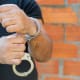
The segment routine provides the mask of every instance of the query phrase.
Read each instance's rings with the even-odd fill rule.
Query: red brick
[[[70,25],[68,26],[66,26],[66,39],[69,41],[80,41],[80,26],[71,25],[73,26]]]
[[[39,76],[43,74],[57,74],[58,72],[58,68],[59,64],[58,66],[58,61],[55,61],[51,60],[49,61],[44,63],[40,63],[36,62],[37,69],[39,74]]]
[[[73,79],[65,78],[67,79],[62,79],[65,80],[75,80]]]
[[[73,3],[75,4],[78,3],[79,5],[80,1],[80,0],[68,0],[69,5],[70,4],[74,4]]]
[[[43,7],[42,10],[42,12],[45,24],[46,23],[61,23],[70,24],[74,24],[78,22],[78,19],[75,12],[72,10],[73,9],[69,7],[65,8],[49,8]]]
[[[77,57],[77,51],[78,51],[76,46],[71,44],[66,44],[62,42],[63,43],[59,42],[55,42],[57,43],[53,43],[53,56],[52,54],[53,58],[63,58],[64,59],[69,58],[73,58]]]
[[[61,78],[57,78],[51,77],[46,77],[45,80],[63,80]]]
[[[78,50],[80,50],[80,45],[78,45]]]
[[[64,5],[64,0],[36,0],[39,4],[44,5]]]
[[[72,62],[74,61],[65,61],[64,64],[64,74],[67,75],[71,75],[80,76],[80,62],[76,61]]]
[[[62,41],[64,37],[64,30],[62,25],[51,25],[47,24],[49,25],[44,25],[44,27],[49,36],[51,37],[53,41]]]
[[[80,59],[80,43],[78,46],[78,52],[79,50],[77,57],[78,58]]]
[[[65,78],[53,77],[47,77],[43,80],[72,80],[74,79]]]

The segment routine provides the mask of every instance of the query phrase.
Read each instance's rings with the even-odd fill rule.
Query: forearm
[[[31,40],[28,40],[28,45],[29,45],[30,53],[31,53],[31,55],[35,60],[40,61],[40,62],[47,61],[51,57],[51,52],[52,52],[52,43],[49,37],[47,36],[46,32],[44,30],[42,25],[41,28],[39,29],[41,31],[38,33],[39,35],[35,36],[38,31],[38,25],[36,24],[36,22],[35,22],[36,21],[28,17],[28,20],[24,22],[26,23],[26,26],[29,26],[29,28],[25,27],[24,30],[22,31],[22,34],[24,32],[25,33],[27,32],[30,36],[35,36],[34,38],[31,38]],[[38,19],[37,20],[39,23],[38,24],[42,24],[42,21]],[[27,23],[26,22],[27,22]]]
[[[31,53],[31,56],[36,60],[40,62],[46,61],[50,59],[52,51],[52,43],[50,39],[42,29],[41,30],[41,31],[39,35],[35,38],[34,37],[31,41],[30,39],[29,45]]]

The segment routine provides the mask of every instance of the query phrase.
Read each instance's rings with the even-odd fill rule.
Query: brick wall
[[[41,8],[45,24],[44,27],[50,37],[52,38],[53,42],[53,52],[51,60],[47,61],[49,62],[44,63],[40,63],[36,62],[37,67],[39,75],[39,80],[80,80],[80,0],[36,0],[39,4]]]

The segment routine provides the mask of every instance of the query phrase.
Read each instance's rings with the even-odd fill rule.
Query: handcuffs
[[[25,77],[29,75],[33,70],[34,68],[34,64],[32,60],[31,61],[31,57],[29,53],[25,53],[25,54],[22,58],[22,60],[28,61],[30,65],[30,67],[28,71],[22,72],[17,71],[16,67],[18,66],[16,65],[12,65],[12,69],[15,75],[16,75],[20,77]]]
[[[22,58],[22,60],[28,61],[29,62],[31,66],[29,70],[26,72],[18,72],[16,68],[16,65],[12,65],[13,72],[18,76],[21,77],[25,77],[29,75],[33,70],[34,68],[34,64],[32,60],[31,59],[30,53],[25,53],[25,54]],[[33,20],[37,27],[37,33],[36,34],[31,36],[27,34],[26,36],[25,34],[26,39],[29,41],[39,35],[39,34],[41,30],[41,26],[42,26],[38,21],[38,20],[31,17],[29,18],[32,20]]]

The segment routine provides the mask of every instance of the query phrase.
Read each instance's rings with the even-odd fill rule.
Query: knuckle
[[[2,21],[2,25],[4,28],[6,24],[4,24],[6,23]]]
[[[20,55],[22,58],[24,56],[24,52],[21,52]]]
[[[18,61],[14,64],[19,65],[21,63],[21,59],[17,60]]]
[[[3,27],[4,27],[8,26],[8,22],[9,23],[7,19],[4,19],[2,22]]]
[[[15,4],[9,4],[10,7],[14,9],[19,7]]]
[[[21,61],[20,59],[17,64],[18,66],[21,62]]]
[[[12,4],[13,7],[19,7],[15,4]]]

